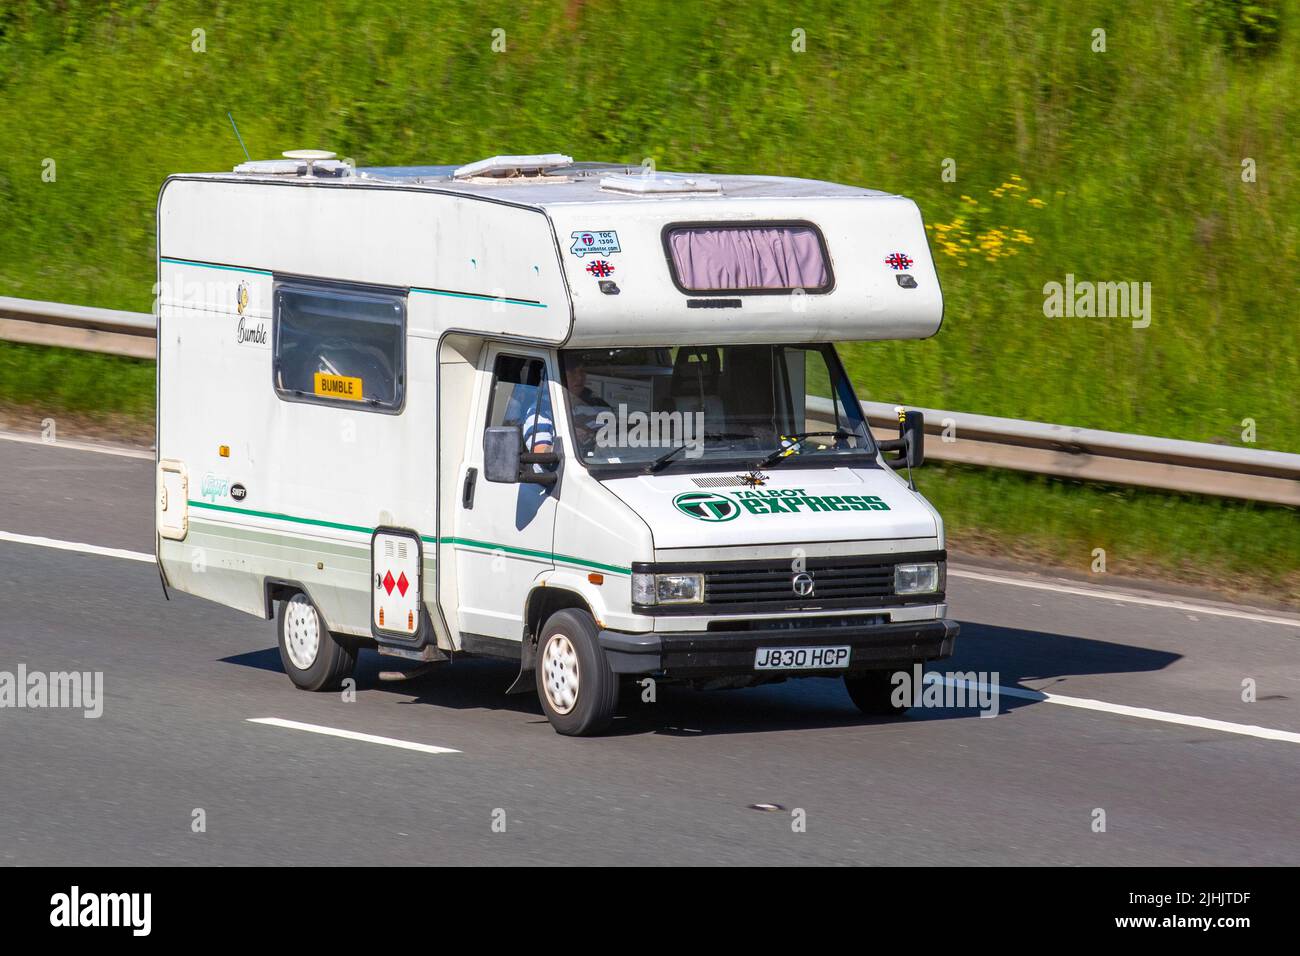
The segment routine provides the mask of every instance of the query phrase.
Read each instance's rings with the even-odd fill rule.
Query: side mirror
[[[526,483],[553,486],[558,480],[558,471],[536,471],[532,465],[555,466],[561,463],[558,437],[553,452],[534,453],[524,452],[521,426],[489,426],[484,435],[484,476],[488,482],[507,483]]]
[[[903,453],[900,457],[886,460],[895,469],[920,467],[924,461],[924,419],[922,411],[908,410],[900,414],[900,430],[898,439],[878,442],[881,451],[898,451]]]
[[[505,483],[518,483],[520,479],[520,459],[522,452],[522,429],[518,426],[493,426],[486,429],[484,437],[484,476],[488,482]]]

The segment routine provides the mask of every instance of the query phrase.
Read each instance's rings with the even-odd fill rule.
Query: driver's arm
[[[523,440],[525,445],[531,452],[542,453],[551,452],[554,441],[554,426],[549,414],[548,403],[536,402],[526,415],[524,422]]]

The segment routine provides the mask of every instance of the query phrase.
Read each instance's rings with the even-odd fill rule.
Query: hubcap
[[[562,634],[556,634],[549,639],[544,650],[542,663],[543,685],[549,704],[559,714],[568,714],[576,706],[579,690],[579,671],[577,654],[570,640]]]
[[[300,670],[308,670],[316,660],[320,641],[320,624],[318,616],[314,608],[304,595],[298,594],[289,601],[285,611],[284,632],[286,650],[292,664]]]

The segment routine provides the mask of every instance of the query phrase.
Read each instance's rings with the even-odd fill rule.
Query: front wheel
[[[845,687],[851,699],[863,714],[874,716],[901,716],[907,712],[909,705],[901,700],[902,690],[898,688],[898,696],[892,681],[893,670],[878,670],[844,676]]]
[[[306,595],[300,592],[281,603],[278,623],[279,651],[284,670],[298,688],[311,691],[334,690],[354,671],[356,660],[355,650],[342,644],[329,632],[319,611]]]
[[[591,615],[572,609],[557,612],[547,620],[538,643],[535,676],[538,695],[548,719],[557,733],[572,736],[597,735],[608,726],[618,708],[619,680],[610,668],[598,641],[598,631]]]

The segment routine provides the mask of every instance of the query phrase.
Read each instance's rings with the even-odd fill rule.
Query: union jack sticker
[[[883,261],[894,270],[901,270],[908,269],[914,264],[913,259],[899,252],[893,252]]]
[[[611,275],[615,271],[615,267],[605,260],[601,259],[596,259],[591,262],[585,267],[589,274],[597,278],[605,278]]]

